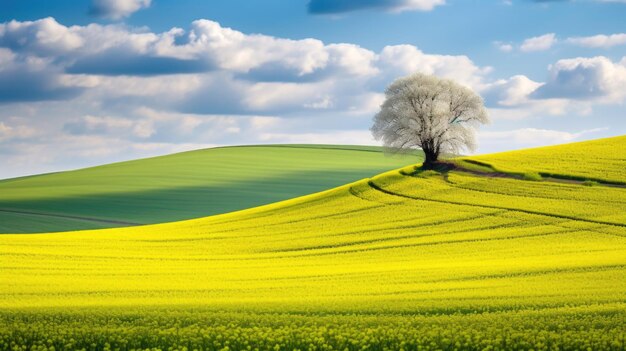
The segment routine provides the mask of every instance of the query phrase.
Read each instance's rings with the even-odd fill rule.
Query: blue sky
[[[273,143],[373,143],[368,130],[386,85],[397,77],[419,71],[454,79],[472,88],[484,97],[493,122],[478,133],[479,152],[491,152],[625,134],[624,102],[626,94],[626,1],[588,1],[350,0],[177,0],[6,0],[0,3],[0,165],[0,178],[62,170],[217,145]]]

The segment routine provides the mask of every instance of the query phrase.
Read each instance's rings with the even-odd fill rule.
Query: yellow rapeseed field
[[[513,172],[541,172],[547,175],[552,175],[606,181],[626,184],[626,136],[615,137],[574,143],[564,145],[552,146],[471,157],[470,159],[487,163],[499,170]]]
[[[416,176],[411,166],[320,193],[244,211],[175,223],[95,231],[0,236],[0,350],[53,350],[70,349],[101,350],[159,349],[168,350],[327,350],[529,349],[539,350],[596,349],[623,350],[625,346],[626,310],[626,188],[616,186],[572,184],[483,177],[461,172]],[[480,158],[498,163],[502,167],[532,167],[520,162],[523,152]],[[609,163],[620,165],[626,145],[626,138],[620,138],[617,151]],[[554,150],[545,149],[543,162],[531,169],[540,171]],[[624,174],[613,170],[606,178],[619,181]],[[577,144],[558,152],[578,154]],[[565,173],[577,167],[563,167]]]

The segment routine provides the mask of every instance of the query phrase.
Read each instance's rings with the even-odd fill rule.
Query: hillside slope
[[[380,147],[317,145],[282,145],[215,148],[114,164],[73,171],[0,181],[0,233],[25,233],[90,229],[165,222],[200,217],[253,207],[324,190],[408,164],[419,161],[419,154],[409,157],[385,157]]]
[[[469,159],[486,163],[499,170],[510,172],[535,172],[542,173],[547,176],[551,176],[588,179],[622,184],[626,184],[626,136],[616,137],[552,146],[469,157]]]
[[[70,337],[76,348],[98,345],[145,347],[204,349],[322,349],[570,349],[623,349],[626,314],[626,188],[483,177],[456,171],[447,174],[415,173],[411,166],[320,193],[248,210],[194,220],[141,227],[70,233],[0,236],[0,268],[4,282],[0,295],[0,318],[12,326],[4,334],[5,341],[14,333],[24,340],[32,340],[63,346]],[[65,332],[50,336],[55,327]]]

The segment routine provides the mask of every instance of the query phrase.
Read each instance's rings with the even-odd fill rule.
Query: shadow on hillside
[[[375,169],[358,174],[354,172],[330,171],[303,172],[245,182],[236,182],[215,186],[178,187],[174,184],[168,189],[114,194],[104,194],[23,201],[0,201],[0,233],[30,233],[90,229],[124,226],[120,223],[106,223],[106,221],[116,221],[146,224],[168,222],[225,213],[275,202],[321,191],[374,175],[383,171]],[[32,213],[15,213],[21,211]]]

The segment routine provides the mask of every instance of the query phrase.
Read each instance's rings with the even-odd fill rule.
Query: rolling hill
[[[280,145],[213,148],[65,172],[0,181],[0,233],[28,233],[91,229],[166,222],[207,216],[261,205],[321,191],[421,160],[420,154],[403,157],[385,157],[380,147],[319,145]]]
[[[242,211],[174,223],[81,232],[0,236],[0,267],[3,283],[0,292],[0,320],[9,327],[0,330],[0,347],[51,347],[57,349],[90,349],[253,350],[257,349],[346,350],[475,350],[620,350],[625,347],[626,313],[626,188],[599,183],[588,186],[578,182],[528,181],[455,169],[445,173],[420,172],[413,165],[315,194]],[[522,172],[543,170],[553,154],[575,163],[582,143],[528,151],[539,163],[524,158],[524,151],[498,154],[497,166]],[[616,145],[612,152],[601,155],[610,167],[621,164],[626,150],[626,137],[593,141]],[[603,163],[585,163],[585,173],[576,171],[582,166],[561,161],[560,173],[579,175],[604,173]],[[497,160],[480,156],[480,162]]]
[[[586,141],[563,145],[543,147],[531,149],[492,154],[470,157],[471,160],[487,163],[496,169],[508,172],[536,172],[546,176],[569,179],[584,179],[626,185],[626,136]]]

